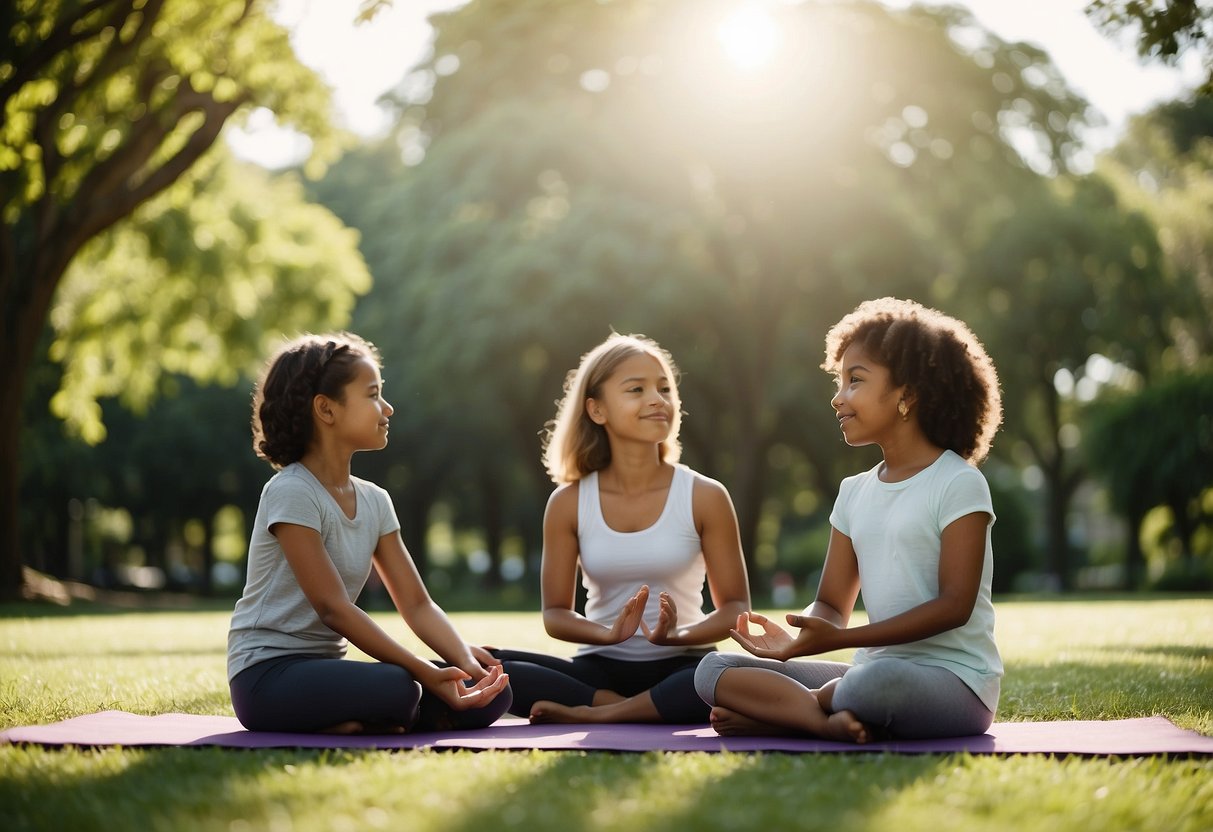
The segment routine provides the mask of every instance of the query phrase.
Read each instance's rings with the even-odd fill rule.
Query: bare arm
[[[984,559],[986,533],[990,517],[987,512],[975,512],[957,519],[946,527],[942,532],[938,580],[939,592],[937,597],[886,620],[849,629],[814,614],[789,618],[789,623],[804,628],[796,639],[797,651],[791,655],[808,655],[843,648],[892,645],[917,641],[964,625],[971,617],[979,589]]]
[[[410,652],[387,634],[362,610],[351,601],[317,531],[308,527],[279,522],[270,529],[277,537],[300,588],[322,622],[374,659],[403,667],[423,685],[454,709],[459,710],[484,706],[506,687],[508,679],[497,667],[485,672],[482,667],[474,687],[465,687],[461,681],[470,675],[459,667],[440,668]],[[385,536],[375,554],[376,562],[380,561]],[[417,578],[418,586],[425,592]]]
[[[411,630],[428,646],[447,662],[461,669],[473,679],[478,680],[486,675],[483,664],[500,664],[485,652],[470,647],[457,632],[444,611],[432,600],[398,532],[393,532],[381,538],[374,554],[375,565],[396,607]]]
[[[784,660],[803,655],[810,655],[836,649],[832,647],[820,647],[813,640],[816,634],[809,625],[822,625],[822,629],[842,632],[849,621],[860,587],[858,563],[851,538],[832,528],[830,541],[816,599],[799,614],[786,615],[788,624],[802,629],[794,637],[765,616],[755,612],[745,612],[737,618],[735,628],[729,632],[735,641],[752,654],[765,658]],[[750,623],[761,627],[762,633],[750,633]]]
[[[727,490],[715,481],[697,478],[694,485],[693,509],[696,526],[699,533],[714,610],[701,621],[688,627],[678,627],[672,600],[664,592],[661,598],[662,617],[648,637],[653,643],[672,645],[697,645],[717,642],[727,637],[740,615],[750,608],[750,596],[746,568],[742,552],[735,510]]]
[[[816,598],[800,615],[824,619],[839,627],[847,626],[860,590],[860,582],[857,557],[850,537],[831,527],[831,535]],[[788,623],[794,623],[790,615]]]
[[[349,599],[341,579],[326,550],[319,532],[304,526],[287,523],[277,523],[269,530],[277,537],[299,586],[323,624],[342,636],[372,658],[403,667],[419,679],[437,669],[429,662],[414,655],[386,633],[361,609]]]
[[[585,618],[575,610],[576,577],[579,554],[579,543],[577,533],[577,509],[578,493],[576,485],[568,485],[556,490],[549,499],[544,518],[544,541],[541,572],[543,619],[546,632],[554,638],[574,643],[602,645],[619,643],[631,637],[640,625],[648,595],[648,587],[641,587],[628,602],[613,627],[609,628]]]

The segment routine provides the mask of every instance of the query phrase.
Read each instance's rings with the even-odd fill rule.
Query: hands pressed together
[[[750,610],[738,616],[736,627],[730,631],[731,637],[746,650],[755,656],[786,661],[792,658],[828,652],[841,646],[836,640],[842,629],[826,619],[796,614],[788,614],[785,619],[789,625],[800,630],[794,636],[766,617]],[[763,628],[761,633],[751,633],[749,627],[751,623]]]
[[[651,629],[644,620],[644,614],[650,591],[648,585],[643,585],[626,603],[610,629],[607,643],[614,644],[623,642],[639,631],[643,633],[645,637],[650,643],[658,645],[677,644],[677,611],[675,602],[668,592],[660,592],[659,599],[658,621]]]

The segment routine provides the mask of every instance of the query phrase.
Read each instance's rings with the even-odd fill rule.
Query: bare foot
[[[533,704],[530,712],[529,719],[532,724],[557,723],[561,724],[599,722],[600,720],[594,718],[595,707],[591,706],[566,706],[552,701],[538,701]]]
[[[364,733],[364,727],[362,722],[352,720],[339,723],[317,732],[324,734],[349,735]]]
[[[866,726],[854,716],[852,712],[845,710],[841,710],[828,715],[826,729],[822,734],[822,738],[843,741],[854,742],[859,744],[868,743],[870,736]]]
[[[624,701],[627,697],[608,689],[599,689],[594,692],[592,706],[599,706],[612,704]]]
[[[789,733],[789,729],[756,720],[737,712],[721,706],[716,706],[711,709],[710,718],[711,727],[721,736],[777,736]]]

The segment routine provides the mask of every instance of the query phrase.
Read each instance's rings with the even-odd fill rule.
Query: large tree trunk
[[[5,356],[5,370],[0,375],[0,597],[12,599],[20,596],[23,584],[22,574],[23,558],[18,534],[21,419],[26,380],[49,312],[51,300],[68,262],[64,257],[36,256],[29,273],[19,274],[21,260],[13,249],[15,240],[10,228],[5,228],[0,239],[4,249],[0,254],[0,309],[4,310],[0,330],[0,354]]]
[[[20,425],[18,402],[23,388],[24,374],[16,370],[21,366],[19,361],[10,366],[13,371],[0,374],[0,423],[0,599],[12,600],[20,596],[23,587],[22,568],[23,559],[19,547],[18,524],[18,482],[20,467],[18,454]]]
[[[1025,437],[1045,478],[1046,494],[1045,518],[1046,524],[1046,556],[1048,569],[1056,577],[1060,590],[1067,591],[1074,589],[1068,528],[1068,511],[1074,493],[1081,481],[1081,470],[1067,470],[1067,466],[1073,466],[1059,440],[1062,424],[1060,398],[1049,376],[1042,383],[1049,433],[1045,441],[1039,445]]]
[[[0,109],[28,82],[73,46],[106,30],[126,30],[128,37],[116,38],[98,62],[78,76],[75,86],[60,89],[54,105],[38,111],[35,126],[45,190],[34,202],[21,206],[17,220],[0,222],[0,339],[6,369],[0,375],[0,596],[15,597],[21,593],[23,560],[18,533],[21,409],[26,380],[55,293],[72,259],[90,239],[105,231],[179,179],[212,146],[227,119],[248,99],[245,93],[221,103],[181,78],[177,93],[162,106],[132,119],[125,141],[84,173],[77,186],[67,196],[60,189],[65,160],[56,141],[58,118],[75,108],[86,92],[107,81],[106,69],[132,59],[158,24],[164,0],[150,0],[137,10],[134,3],[116,4],[109,14],[85,23],[84,16],[97,4],[85,4],[76,18],[62,20],[40,48],[18,65],[15,73],[0,83]],[[202,116],[201,124],[172,155],[157,164],[149,165],[178,124],[191,112]],[[150,90],[163,80],[160,65],[150,65],[141,81]]]

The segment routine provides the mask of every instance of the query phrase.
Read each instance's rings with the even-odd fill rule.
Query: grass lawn
[[[1213,829],[1213,759],[935,756],[529,752],[419,752],[241,751],[215,749],[63,750],[0,746],[0,822],[5,830],[342,830],[380,829],[448,832],[517,829],[527,832],[598,830],[885,830],[1200,830]],[[1163,714],[1183,727],[1213,735],[1213,599],[1134,599],[1014,600],[998,604],[998,638],[1008,670],[998,720],[1109,719]],[[223,669],[228,611],[133,612],[91,607],[0,606],[0,728],[48,722],[109,708],[149,714],[173,711],[231,715]],[[462,613],[452,616],[468,640],[568,654],[567,647],[543,637],[537,614]],[[376,618],[414,648],[399,619],[379,613]]]

